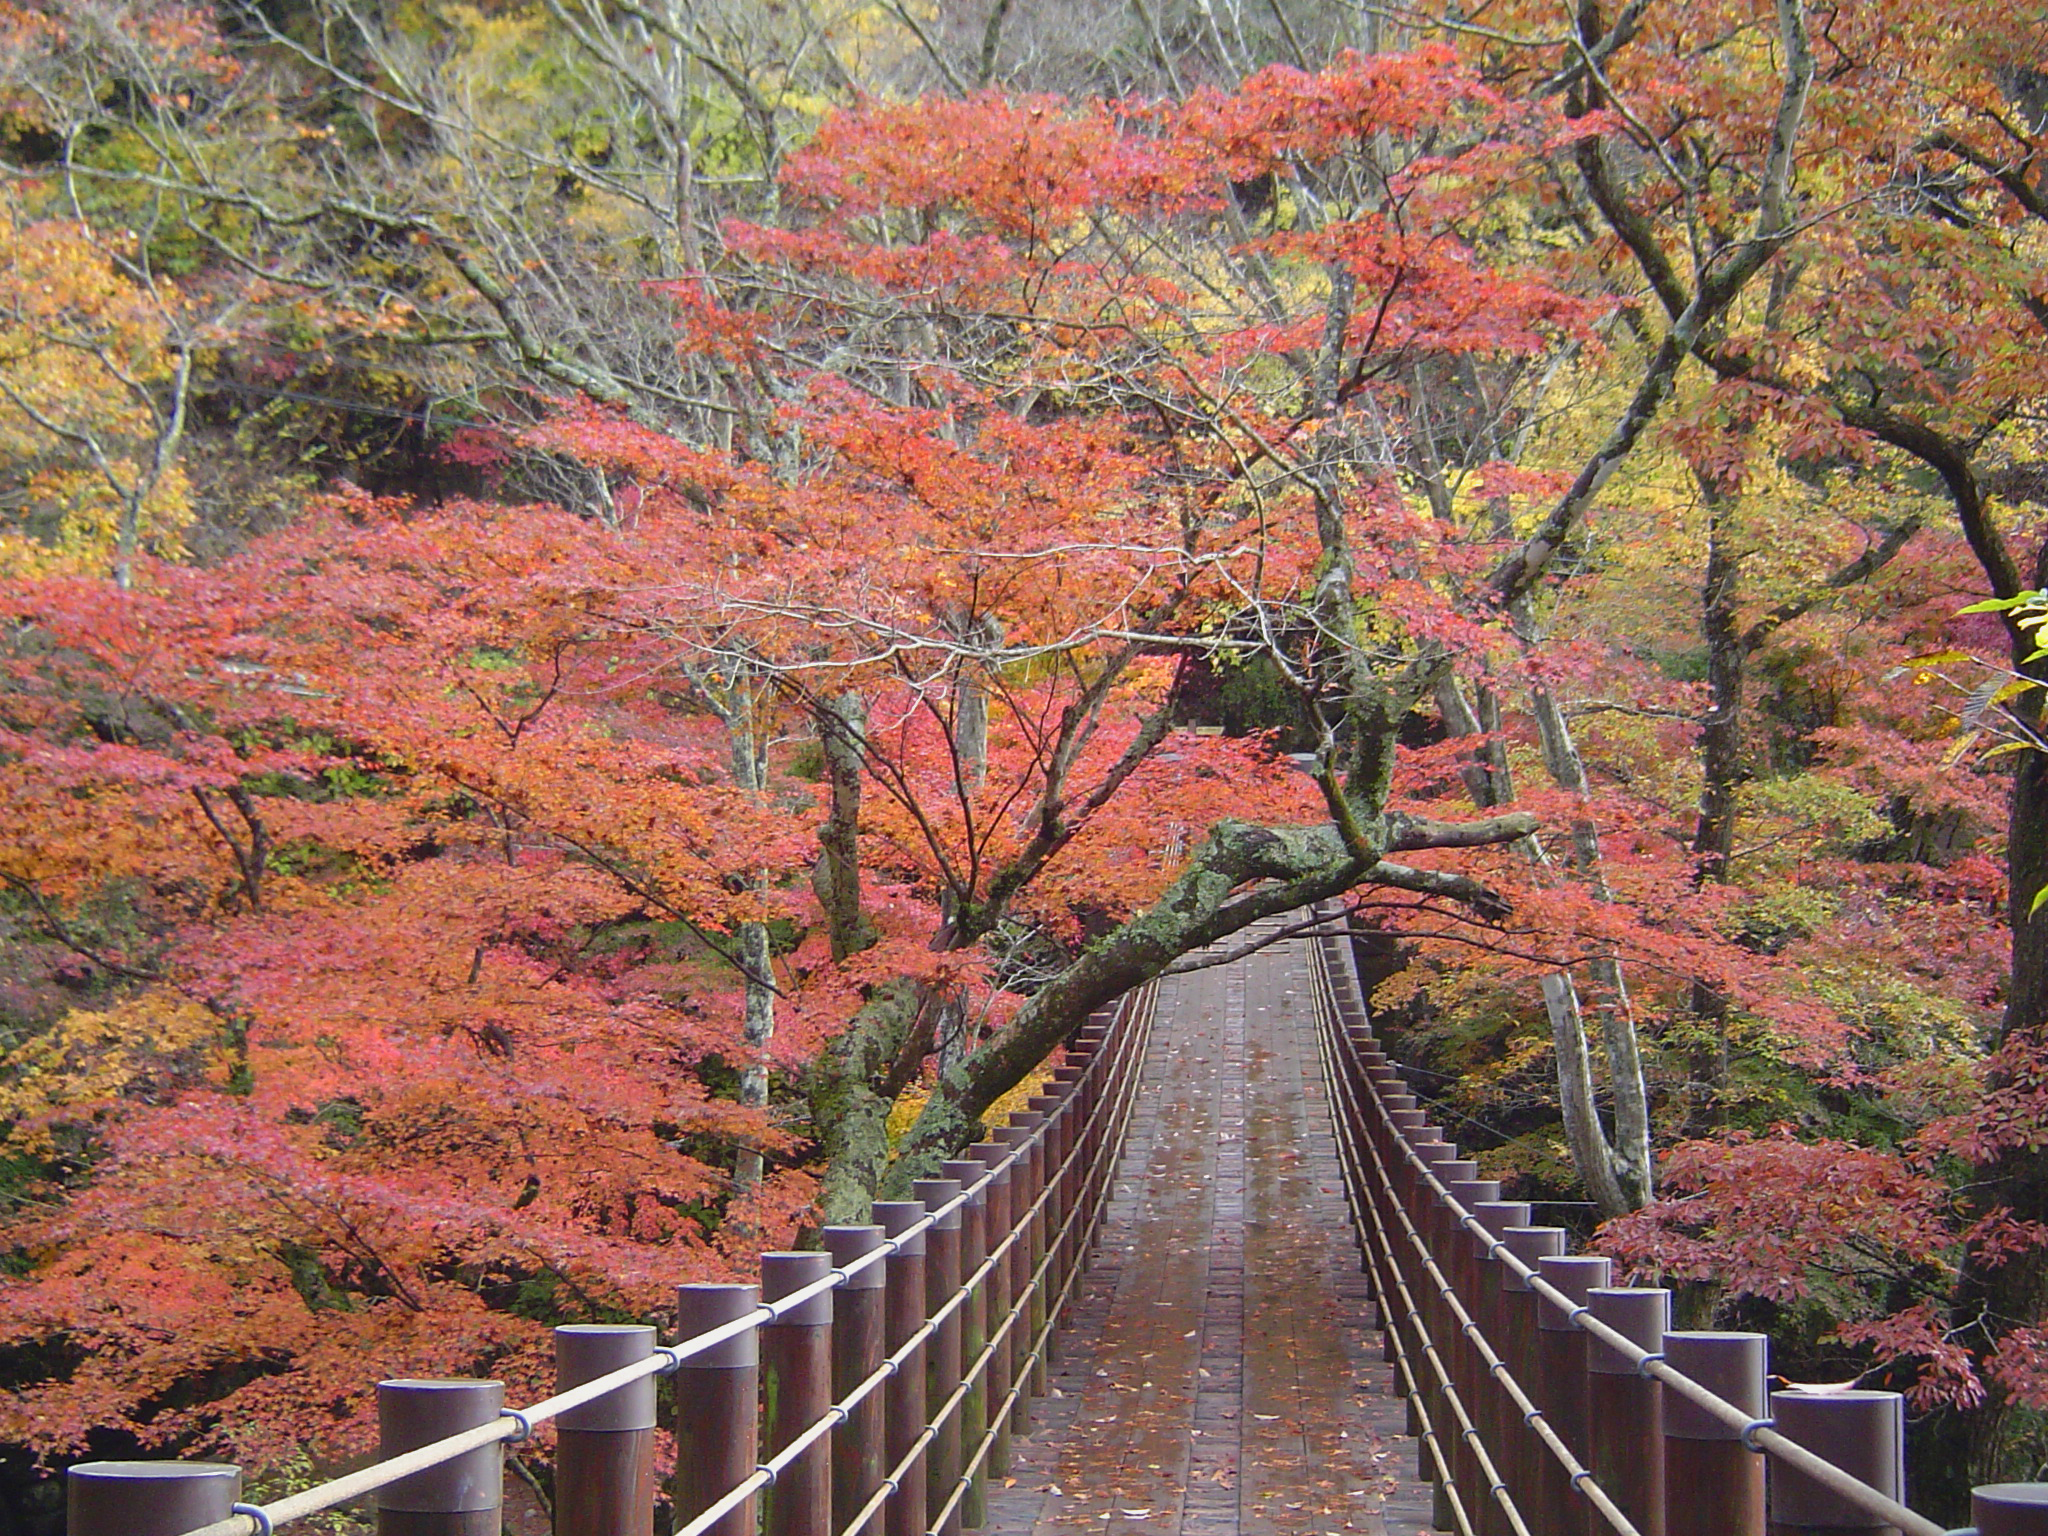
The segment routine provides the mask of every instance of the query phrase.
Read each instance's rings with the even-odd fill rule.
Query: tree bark
[[[833,958],[840,962],[873,944],[876,934],[866,919],[862,903],[858,836],[866,746],[865,704],[858,692],[846,691],[823,702],[816,713],[816,723],[831,800],[826,821],[819,834],[820,855],[813,873],[813,886],[827,922]]]

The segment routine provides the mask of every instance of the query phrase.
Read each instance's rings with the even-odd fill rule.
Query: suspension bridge
[[[1768,1391],[1768,1339],[1756,1334],[1673,1330],[1668,1290],[1615,1285],[1604,1257],[1569,1252],[1566,1232],[1538,1224],[1435,1127],[1374,1038],[1344,936],[1332,924],[1154,984],[1093,1017],[1030,1107],[865,1226],[827,1228],[822,1251],[764,1254],[759,1285],[683,1285],[673,1343],[648,1326],[572,1325],[558,1329],[556,1395],[514,1407],[494,1380],[379,1382],[380,1460],[262,1506],[243,1502],[239,1468],[214,1462],[92,1462],[68,1469],[69,1536],[264,1536],[333,1511],[357,1511],[385,1536],[530,1536],[504,1505],[506,1445],[553,1437],[553,1536],[742,1536],[1047,1536],[1058,1531],[1206,1536],[1416,1536],[1946,1536],[1906,1502],[1903,1401],[1887,1392]],[[2048,1536],[2048,1483],[1976,1489],[1972,1515],[1978,1536]]]

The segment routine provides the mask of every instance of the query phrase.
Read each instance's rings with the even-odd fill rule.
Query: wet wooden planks
[[[1406,1536],[1428,1530],[1429,1490],[1414,1481],[1415,1453],[1398,1399],[1390,1397],[1367,1285],[1351,1235],[1317,1053],[1306,946],[1290,940],[1235,963],[1165,980],[1143,1087],[1096,1263],[1084,1283],[1052,1382],[1058,1395],[1035,1405],[1033,1434],[1019,1440],[1009,1486],[991,1489],[989,1531],[1002,1536],[1138,1532],[1201,1536],[1305,1536],[1353,1532]]]

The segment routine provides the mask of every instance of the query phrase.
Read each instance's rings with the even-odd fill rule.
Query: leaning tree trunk
[[[1612,1091],[1614,1128],[1611,1141],[1600,1129],[1591,1094],[1591,1065],[1582,1026],[1576,1025],[1577,999],[1570,995],[1568,1007],[1552,1004],[1549,1008],[1558,1057],[1561,1109],[1567,1119],[1567,1135],[1589,1190],[1605,1216],[1621,1215],[1645,1205],[1655,1195],[1648,1097],[1635,1022],[1619,957],[1610,952],[1593,958],[1587,968],[1598,993],[1597,1009]],[[1544,761],[1554,782],[1583,800],[1591,793],[1582,757],[1555,695],[1540,685],[1532,687],[1532,708]],[[1571,829],[1575,864],[1601,901],[1613,899],[1605,878],[1597,827],[1588,815],[1575,816]],[[1569,975],[1550,978],[1568,995],[1576,991]],[[1587,1081],[1566,1083],[1582,1073]]]

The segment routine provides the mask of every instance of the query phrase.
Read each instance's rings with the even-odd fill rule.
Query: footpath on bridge
[[[1056,1393],[1034,1405],[1033,1434],[1018,1440],[1008,1486],[991,1487],[990,1536],[1082,1531],[1197,1536],[1306,1536],[1349,1531],[1404,1536],[1429,1530],[1430,1491],[1415,1481],[1416,1451],[1390,1383],[1348,1215],[1318,1054],[1307,943],[1285,940],[1245,959],[1163,980],[1141,1094],[1093,1268],[1080,1291],[1051,1381]]]

